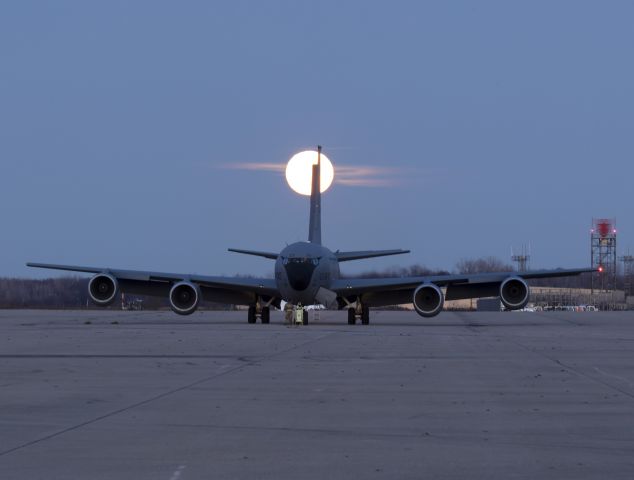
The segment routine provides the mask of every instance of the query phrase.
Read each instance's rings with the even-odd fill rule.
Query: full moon
[[[309,196],[311,192],[312,166],[317,164],[317,151],[307,150],[295,154],[289,161],[286,167],[286,178],[289,185],[295,192],[304,195]],[[324,192],[329,188],[334,178],[334,169],[330,160],[322,152],[321,159],[320,192]]]

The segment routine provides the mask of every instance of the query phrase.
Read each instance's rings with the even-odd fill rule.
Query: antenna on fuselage
[[[312,166],[311,190],[310,205],[309,230],[309,236],[308,241],[316,244],[321,245],[321,203],[320,180],[321,156],[321,146],[318,144],[317,151],[317,164]]]

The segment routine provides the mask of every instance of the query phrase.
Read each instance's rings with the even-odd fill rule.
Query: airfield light
[[[296,153],[289,161],[286,167],[286,178],[289,185],[294,191],[302,195],[309,196],[311,192],[312,166],[317,164],[317,151],[311,150]],[[321,152],[321,164],[320,191],[323,192],[327,190],[333,182],[334,176],[334,169],[330,160]]]
[[[598,272],[601,273],[603,272],[603,266],[599,266],[598,268]]]

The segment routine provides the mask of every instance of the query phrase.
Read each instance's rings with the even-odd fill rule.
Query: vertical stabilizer
[[[312,166],[312,178],[311,187],[310,208],[309,231],[309,242],[321,245],[321,203],[320,180],[321,156],[321,146],[318,146],[317,155],[317,164]]]

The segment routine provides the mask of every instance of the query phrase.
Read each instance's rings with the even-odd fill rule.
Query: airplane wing
[[[100,273],[108,273],[117,279],[124,293],[160,296],[166,296],[172,284],[182,281],[189,281],[200,286],[206,300],[225,303],[232,303],[248,305],[253,303],[257,296],[272,297],[281,297],[273,279],[260,278],[210,276],[203,275],[127,270],[97,267],[64,265],[37,263],[27,263],[27,267],[33,267],[95,274]]]
[[[430,276],[412,277],[340,279],[334,282],[331,288],[338,296],[353,299],[361,295],[366,304],[374,306],[384,306],[405,303],[411,303],[414,290],[423,283],[432,283],[439,287],[446,287],[445,300],[451,300],[495,296],[499,295],[499,287],[504,280],[510,277],[519,277],[526,280],[531,279],[572,276],[597,270],[589,268],[569,269],[541,270],[521,272],[501,272],[470,274],[457,274]]]

